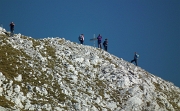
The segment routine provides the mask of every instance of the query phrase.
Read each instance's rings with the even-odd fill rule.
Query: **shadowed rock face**
[[[103,50],[89,46],[80,45],[58,37],[54,38],[45,38],[36,40],[30,37],[26,37],[20,34],[15,34],[14,37],[8,37],[0,30],[0,87],[0,110],[4,111],[12,110],[16,111],[25,110],[34,110],[41,111],[45,110],[54,111],[68,110],[71,111],[110,111],[108,110],[117,111],[178,111],[180,108],[180,89],[171,83],[151,74],[143,69],[123,60]]]

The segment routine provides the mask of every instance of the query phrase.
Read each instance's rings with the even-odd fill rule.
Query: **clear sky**
[[[85,45],[89,45],[93,46],[93,42],[89,41],[89,39],[93,38],[94,33],[96,36],[101,33],[103,40],[107,38],[109,42],[108,51],[112,54],[121,58],[127,61],[132,61],[135,50],[140,56],[139,61],[139,66],[151,73],[163,79],[171,82],[180,88],[180,0],[0,0],[0,22],[7,31],[9,31],[9,25],[12,20],[15,24],[15,33],[20,33],[27,36],[30,36],[36,39],[40,38],[53,37],[63,37],[67,40],[74,42],[78,42],[78,37],[82,32],[85,36]]]

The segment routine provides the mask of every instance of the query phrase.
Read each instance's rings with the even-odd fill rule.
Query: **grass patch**
[[[0,46],[0,70],[6,77],[7,78],[8,78],[13,80],[15,76],[16,77],[19,74],[21,74],[23,69],[26,65],[26,63],[25,62],[18,59],[20,56],[26,58],[26,59],[31,58],[24,53],[18,50],[14,49],[11,45],[6,43],[7,45]]]
[[[0,96],[0,106],[4,107],[5,108],[10,108],[15,105],[13,102],[7,100],[4,96]]]

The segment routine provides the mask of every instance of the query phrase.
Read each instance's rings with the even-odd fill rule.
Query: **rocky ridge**
[[[9,37],[3,32],[7,32],[0,27],[0,101],[0,111],[21,111],[25,110],[40,111],[94,111],[180,111],[180,88],[176,87],[173,83],[164,80],[157,76],[153,75],[141,68],[134,65],[103,50],[89,46],[82,45],[68,41],[63,38],[56,37],[54,38],[35,39],[18,34],[15,34],[14,37]]]

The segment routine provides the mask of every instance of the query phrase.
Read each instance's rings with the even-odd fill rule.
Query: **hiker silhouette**
[[[135,62],[136,66],[138,66],[138,62],[139,54],[138,56],[137,52],[135,52],[134,57],[134,59],[130,61],[132,62],[130,63]]]
[[[99,34],[97,38],[98,40],[98,48],[102,48],[101,44],[102,36]]]
[[[10,24],[10,36],[13,36],[14,34],[14,27],[15,25],[12,21]]]
[[[80,44],[83,44],[84,42],[84,34],[80,34],[79,37]]]
[[[103,41],[104,50],[107,51],[108,41],[106,38],[104,42]]]

